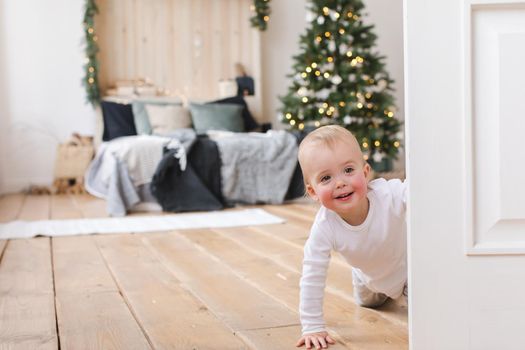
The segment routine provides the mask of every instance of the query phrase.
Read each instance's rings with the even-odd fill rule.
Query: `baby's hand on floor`
[[[310,349],[315,348],[315,349],[328,348],[329,344],[335,344],[335,340],[333,340],[327,332],[323,331],[323,332],[312,333],[303,335],[297,342],[296,347],[300,347],[305,344],[306,349]]]

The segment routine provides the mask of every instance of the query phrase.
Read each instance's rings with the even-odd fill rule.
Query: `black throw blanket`
[[[221,177],[220,172],[221,162],[216,144],[207,137],[199,136],[193,144],[187,154],[187,165],[185,170],[181,172],[179,160],[175,155],[179,149],[165,149],[163,157],[156,170],[151,183],[151,191],[164,211],[173,212],[218,210],[224,208],[221,187]]]
[[[199,135],[187,152],[187,164],[185,170],[181,172],[179,160],[175,155],[179,149],[164,149],[164,155],[156,170],[151,183],[151,193],[157,200],[164,211],[171,212],[200,211],[220,210],[228,206],[225,202],[222,194],[221,181],[221,161],[217,144],[205,135]],[[290,200],[304,195],[304,186],[300,166],[297,164],[286,195],[285,199]]]

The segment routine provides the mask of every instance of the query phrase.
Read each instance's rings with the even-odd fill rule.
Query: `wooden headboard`
[[[179,95],[185,95],[188,99],[207,101],[219,98],[219,81],[225,79],[235,79],[234,65],[238,62],[245,66],[247,73],[255,79],[255,96],[250,98],[250,107],[255,118],[264,121],[261,115],[261,75],[260,32],[249,25],[251,0],[98,0],[99,14],[95,20],[99,48],[99,79],[102,93],[118,80],[148,79],[157,86]]]

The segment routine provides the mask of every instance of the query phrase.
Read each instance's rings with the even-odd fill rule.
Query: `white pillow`
[[[146,104],[145,107],[152,130],[153,134],[163,135],[171,132],[176,129],[185,128],[190,128],[192,124],[191,116],[188,109],[180,105],[162,105]]]

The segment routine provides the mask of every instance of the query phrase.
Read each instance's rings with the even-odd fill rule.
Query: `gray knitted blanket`
[[[223,196],[230,203],[246,203],[251,204],[260,203],[279,204],[283,202],[297,163],[297,145],[296,138],[288,132],[282,130],[276,131],[271,130],[266,133],[230,133],[209,135],[217,144],[222,161],[221,174]]]

